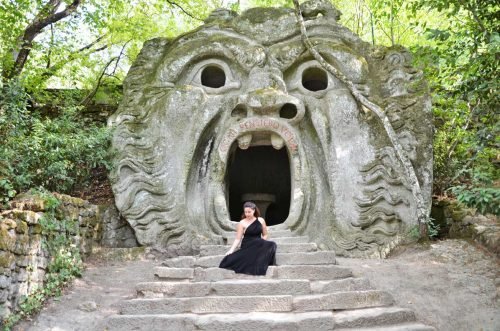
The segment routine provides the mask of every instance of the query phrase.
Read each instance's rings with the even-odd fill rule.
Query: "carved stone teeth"
[[[284,145],[284,140],[278,135],[273,133],[272,135],[271,133],[271,141],[272,145],[276,150],[280,150]]]
[[[238,139],[238,144],[239,148],[244,150],[249,148],[247,147],[249,147],[252,140],[252,134],[247,134],[240,136]]]

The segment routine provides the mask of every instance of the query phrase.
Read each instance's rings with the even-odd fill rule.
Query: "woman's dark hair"
[[[256,205],[256,204],[250,201],[244,202],[243,209],[248,208],[250,208],[254,210],[254,216],[257,218],[261,217],[260,216],[260,211]],[[245,218],[245,215],[243,211],[241,218],[241,219]]]

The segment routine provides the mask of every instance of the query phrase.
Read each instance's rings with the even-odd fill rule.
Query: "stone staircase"
[[[106,322],[106,330],[176,330],[215,330],[219,331],[250,330],[268,331],[289,330],[393,330],[424,331],[436,329],[417,322],[413,311],[393,306],[395,302],[389,293],[373,289],[365,278],[353,277],[351,270],[336,264],[335,253],[331,251],[318,251],[316,244],[309,242],[307,237],[295,236],[290,230],[276,229],[270,227],[270,239],[278,243],[277,266],[271,266],[265,276],[252,276],[239,274],[217,267],[230,245],[213,245],[201,246],[200,256],[183,256],[167,260],[153,271],[158,281],[137,284],[137,298],[120,302],[120,314],[109,317]],[[231,243],[234,238],[234,231],[223,234],[225,241]]]

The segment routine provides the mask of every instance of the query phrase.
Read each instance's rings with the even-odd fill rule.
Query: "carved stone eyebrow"
[[[223,31],[212,34],[199,33],[197,37],[184,39],[180,38],[170,45],[168,50],[158,64],[155,79],[158,83],[165,82],[175,83],[189,67],[197,62],[211,57],[215,58],[224,59],[229,63],[236,63],[242,71],[249,72],[254,66],[264,62],[266,57],[264,47],[247,37],[234,33]]]
[[[330,64],[340,65],[340,70],[349,72],[344,72],[356,83],[362,82],[368,70],[367,64],[365,59],[360,57],[355,50],[351,49],[344,41],[337,38],[329,38],[322,35],[317,35],[310,38],[312,42],[317,42],[316,47],[317,51],[323,55],[328,62],[335,62]],[[303,62],[313,59],[312,55],[307,51],[300,38],[294,38],[293,40],[277,44],[270,47],[269,54],[270,61],[284,72]],[[342,64],[348,62],[348,66]],[[337,59],[342,56],[342,60]]]

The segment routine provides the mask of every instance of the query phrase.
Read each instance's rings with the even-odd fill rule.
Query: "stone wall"
[[[475,209],[467,208],[462,205],[457,201],[453,199],[434,199],[433,201],[431,217],[434,219],[434,223],[440,225],[439,237],[443,238],[453,238],[472,239],[500,258],[500,220],[494,215],[483,215],[478,213]]]
[[[31,293],[38,287],[43,285],[45,273],[50,256],[42,243],[45,238],[39,221],[47,210],[44,200],[36,196],[24,194],[17,197],[10,205],[10,209],[0,212],[0,319],[12,312],[18,304],[21,297]],[[56,210],[56,219],[60,220],[64,219],[78,222],[78,229],[72,237],[73,242],[79,247],[82,257],[87,256],[102,244],[108,247],[133,247],[138,245],[132,230],[118,215],[114,206],[100,206],[92,205],[87,201],[65,195],[54,194],[61,203]]]

